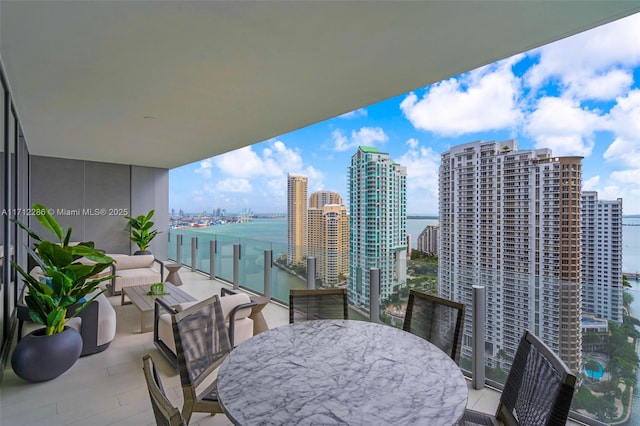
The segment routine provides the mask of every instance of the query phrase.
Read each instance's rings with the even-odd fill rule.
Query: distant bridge
[[[640,279],[640,273],[635,273],[623,272],[623,276],[625,276],[629,279],[633,279],[636,280]]]
[[[407,219],[427,219],[438,220],[440,216],[436,215],[407,215]]]

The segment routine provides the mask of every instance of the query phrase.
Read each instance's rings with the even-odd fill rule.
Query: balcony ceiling
[[[0,52],[31,154],[168,168],[176,167],[274,137],[449,77],[639,11],[640,1],[492,1],[344,2],[312,1],[286,2],[157,1],[17,1],[0,1]]]

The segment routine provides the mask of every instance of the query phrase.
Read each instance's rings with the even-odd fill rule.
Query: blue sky
[[[640,13],[615,22],[431,85],[293,132],[231,152],[170,170],[170,208],[187,212],[210,212],[215,208],[225,208],[229,213],[249,208],[257,213],[286,212],[286,177],[288,172],[309,176],[309,194],[318,190],[332,190],[341,194],[347,204],[347,168],[358,145],[376,146],[407,169],[407,213],[437,213],[439,155],[456,145],[477,140],[518,139],[519,149],[550,148],[554,156],[583,155],[583,190],[598,190],[600,199],[623,198],[624,214],[640,214]]]

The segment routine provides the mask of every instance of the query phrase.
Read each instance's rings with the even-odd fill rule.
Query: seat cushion
[[[252,302],[250,298],[246,293],[237,293],[239,294],[228,295],[219,298],[224,317],[226,323],[230,318],[230,314],[235,306]],[[236,321],[240,319],[247,318],[251,313],[251,307],[238,310],[240,311],[236,312],[235,317]]]
[[[116,312],[109,300],[103,293],[99,295],[96,299],[98,303],[98,320],[97,345],[100,346],[110,342],[115,338],[116,332]]]
[[[116,254],[114,255],[107,255],[113,258],[116,262],[116,270],[134,269],[141,268],[152,268],[154,264],[154,259],[155,259],[153,255],[120,255]]]
[[[168,313],[159,315],[158,326],[158,339],[164,343],[171,351],[174,354],[176,354],[175,343],[173,335],[171,319],[171,315]]]
[[[119,292],[125,287],[135,286],[148,284],[159,283],[161,280],[161,276],[159,272],[151,268],[140,268],[138,269],[123,269],[125,270],[116,269],[115,287],[114,291]]]
[[[253,320],[248,318],[251,312],[251,308],[246,308],[238,311],[235,316],[234,337],[234,343],[236,346],[245,341],[253,336]],[[158,326],[158,338],[175,354],[176,352],[171,320],[171,315],[167,313],[159,315]],[[228,330],[229,328],[230,311],[237,305],[252,302],[246,293],[241,293],[233,295],[229,295],[219,298]],[[179,312],[199,302],[197,301],[180,303],[173,307]]]

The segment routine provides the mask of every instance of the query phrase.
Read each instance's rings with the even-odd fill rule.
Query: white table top
[[[218,377],[218,395],[226,414],[236,425],[310,425],[314,424],[331,425],[453,425],[462,417],[467,402],[468,388],[462,372],[449,356],[427,341],[409,333],[389,326],[359,321],[325,320],[303,322],[283,326],[263,332],[236,347],[222,364]]]

